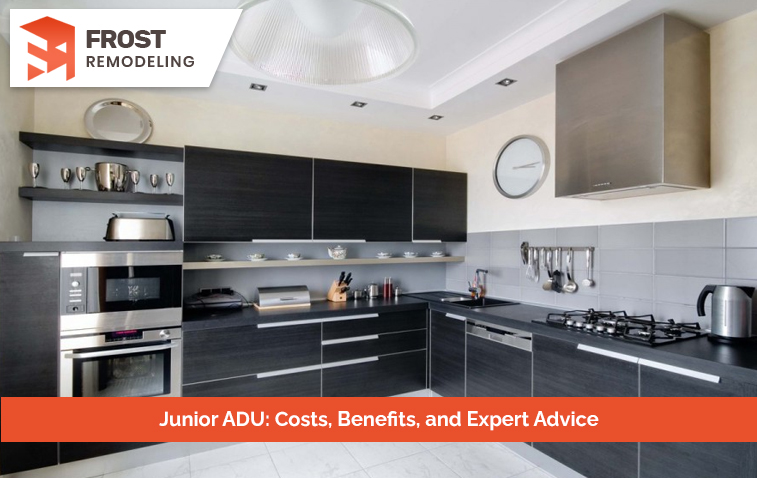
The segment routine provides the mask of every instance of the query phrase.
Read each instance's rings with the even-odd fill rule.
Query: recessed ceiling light
[[[368,104],[365,102],[356,101],[352,103],[351,106],[361,108],[365,107]]]
[[[428,118],[428,119],[436,121],[440,120],[444,117],[440,115],[433,115]]]
[[[260,91],[266,91],[267,87],[267,85],[253,83],[250,85],[250,89]]]
[[[509,78],[506,78],[496,83],[497,84],[502,86],[507,87],[511,85],[516,82],[517,82],[517,80]]]

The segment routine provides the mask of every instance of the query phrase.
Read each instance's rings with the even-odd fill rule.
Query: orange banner
[[[157,398],[12,398],[2,397],[1,438],[3,442],[137,442],[364,441],[368,442],[397,441],[608,442],[757,442],[757,398]]]

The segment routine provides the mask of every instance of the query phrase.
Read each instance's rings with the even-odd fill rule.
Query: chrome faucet
[[[485,296],[486,292],[486,283],[487,275],[489,271],[484,269],[477,269],[475,273],[473,284],[469,283],[469,291],[473,294],[475,299],[479,299]]]

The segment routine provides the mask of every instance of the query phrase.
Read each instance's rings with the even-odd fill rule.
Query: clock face
[[[509,198],[515,199],[527,197],[535,192],[540,187],[547,175],[549,164],[549,152],[543,141],[533,136],[519,136],[512,139],[503,147],[498,156],[494,170],[494,182],[500,193]]]

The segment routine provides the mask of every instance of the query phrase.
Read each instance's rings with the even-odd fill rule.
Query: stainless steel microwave
[[[61,336],[85,333],[96,333],[113,331],[177,326],[181,324],[182,290],[182,273],[183,251],[166,251],[162,252],[74,252],[61,254],[61,287],[60,294]]]

